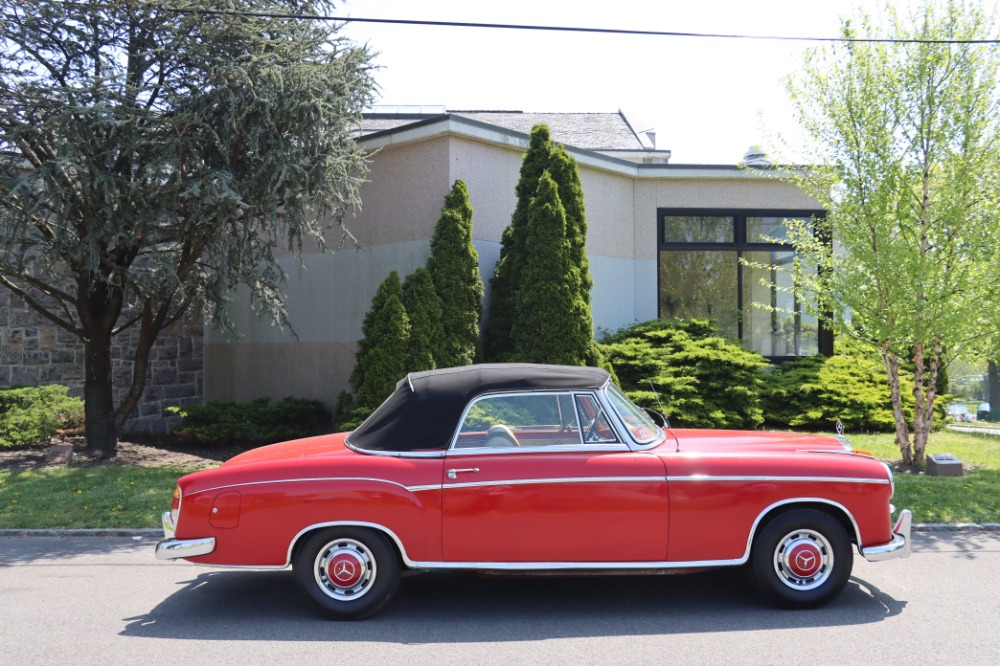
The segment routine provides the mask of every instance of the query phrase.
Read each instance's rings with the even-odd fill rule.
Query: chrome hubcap
[[[314,564],[314,575],[319,588],[327,595],[339,601],[347,601],[359,598],[371,590],[376,578],[377,570],[374,556],[365,544],[355,540],[344,538],[329,542],[319,551]]]
[[[829,541],[821,534],[812,530],[798,530],[788,534],[779,541],[774,554],[774,566],[776,574],[783,584],[795,590],[811,590],[821,585],[832,575],[834,564],[834,554]]]

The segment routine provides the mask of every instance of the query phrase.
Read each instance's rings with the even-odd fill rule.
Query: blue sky
[[[497,109],[542,112],[613,112],[621,109],[643,129],[656,128],[658,148],[671,150],[673,164],[736,164],[751,145],[768,145],[776,132],[793,136],[796,131],[784,86],[784,77],[796,71],[807,44],[796,42],[603,35],[438,27],[415,27],[353,23],[344,28],[347,36],[378,51],[380,104],[442,105],[451,109]],[[486,2],[446,0],[350,0],[336,12],[357,17],[573,26],[712,33],[830,37],[838,35],[839,17],[853,14],[856,6],[875,8],[878,2],[838,0],[620,0],[613,2],[558,0],[507,0]]]

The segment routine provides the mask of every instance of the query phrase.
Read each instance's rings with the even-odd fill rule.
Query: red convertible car
[[[886,465],[833,437],[779,433],[670,429],[630,402],[603,369],[503,363],[412,373],[398,383],[395,391],[356,431],[270,445],[238,455],[219,467],[185,476],[178,481],[171,511],[163,515],[166,538],[155,547],[158,559],[183,558],[199,564],[260,568],[292,568],[299,585],[324,614],[336,618],[362,618],[375,612],[393,596],[403,570],[483,570],[496,572],[639,571],[675,572],[744,565],[762,594],[777,605],[796,608],[816,607],[833,599],[847,583],[853,564],[852,544],[865,559],[875,561],[910,555],[910,512],[904,510],[892,524],[893,477]]]

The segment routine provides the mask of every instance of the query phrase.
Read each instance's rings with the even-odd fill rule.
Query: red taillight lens
[[[171,508],[172,511],[177,511],[179,508],[181,495],[180,491],[179,487],[175,487]]]

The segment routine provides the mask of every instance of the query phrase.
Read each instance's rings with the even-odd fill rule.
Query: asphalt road
[[[0,537],[0,663],[5,665],[151,663],[210,664],[463,664],[905,664],[1000,664],[1000,533],[921,533],[915,533],[913,557],[871,565],[857,557],[850,585],[834,603],[817,611],[781,611],[762,605],[745,586],[738,571],[725,571],[681,576],[562,577],[556,578],[423,574],[405,578],[395,601],[381,614],[366,621],[340,623],[318,619],[295,588],[291,573],[227,570],[154,560],[151,539],[83,537]]]

